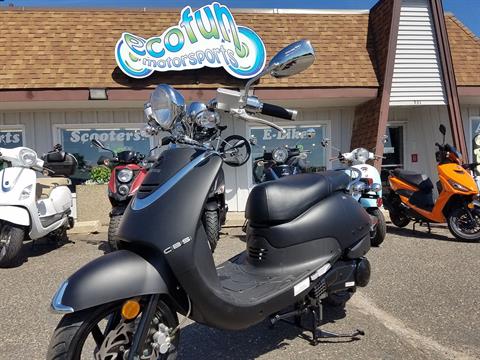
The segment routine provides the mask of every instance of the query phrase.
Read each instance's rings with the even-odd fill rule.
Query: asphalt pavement
[[[480,359],[480,342],[478,335],[480,328],[480,287],[476,272],[480,267],[480,244],[455,242],[445,228],[433,228],[430,236],[424,227],[413,233],[411,226],[399,230],[388,223],[388,235],[382,247],[372,249],[368,255],[372,265],[372,278],[368,287],[359,290],[344,309],[328,309],[328,322],[323,326],[324,330],[348,332],[358,328],[366,333],[359,341],[339,340],[324,341],[314,347],[304,339],[310,334],[280,322],[271,330],[265,322],[244,331],[224,331],[189,322],[184,325],[181,334],[180,359],[440,359]],[[1,292],[0,297],[0,359],[44,359],[51,334],[61,317],[49,311],[49,303],[58,285],[71,273],[90,260],[103,254],[106,235],[101,233],[96,235],[72,235],[72,242],[59,247],[42,241],[33,246],[27,243],[24,250],[27,261],[15,269],[0,269]],[[246,247],[239,229],[227,229],[228,234],[223,235],[215,255],[216,262],[221,262]]]

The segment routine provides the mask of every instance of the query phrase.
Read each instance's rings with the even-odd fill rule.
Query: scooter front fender
[[[169,296],[169,290],[164,280],[155,267],[142,257],[128,250],[119,250],[96,259],[82,267],[65,281],[59,288],[54,296],[51,305],[53,311],[61,313],[72,313],[99,305],[143,295],[156,294],[164,294]]]
[[[23,226],[30,226],[30,217],[28,212],[25,208],[17,206],[2,205],[0,208],[0,220]]]

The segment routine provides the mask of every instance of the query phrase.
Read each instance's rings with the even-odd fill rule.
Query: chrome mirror
[[[97,139],[96,140],[95,138],[91,140],[92,145],[96,147],[101,149],[105,149],[105,147],[103,143]]]
[[[277,78],[290,76],[301,72],[310,66],[315,61],[315,52],[309,40],[300,40],[289,45],[277,53],[271,60],[266,68],[259,74],[249,80],[245,86],[243,102],[246,103],[250,88],[252,87],[253,83],[268,73]]]
[[[300,40],[289,45],[277,53],[271,60],[268,67],[272,76],[278,78],[290,76],[301,72],[308,68],[315,61],[315,52],[309,40]]]

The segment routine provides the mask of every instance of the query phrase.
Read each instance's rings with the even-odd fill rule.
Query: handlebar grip
[[[297,112],[298,111],[294,110],[287,109],[283,107],[271,104],[265,103],[263,103],[261,113],[265,115],[271,116],[288,120],[295,120],[297,116]]]

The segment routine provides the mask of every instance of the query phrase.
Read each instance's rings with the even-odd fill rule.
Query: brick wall
[[[383,92],[387,67],[387,61],[390,42],[390,34],[394,3],[396,0],[381,0],[370,10],[367,47],[372,61],[374,65],[377,78],[380,86],[377,98],[356,106],[351,143],[351,148],[362,147],[369,149],[376,147],[379,143],[378,139],[384,134],[386,129],[379,129],[380,122],[381,104],[384,96]],[[388,112],[388,104],[386,110]],[[388,116],[388,113],[383,115]]]

